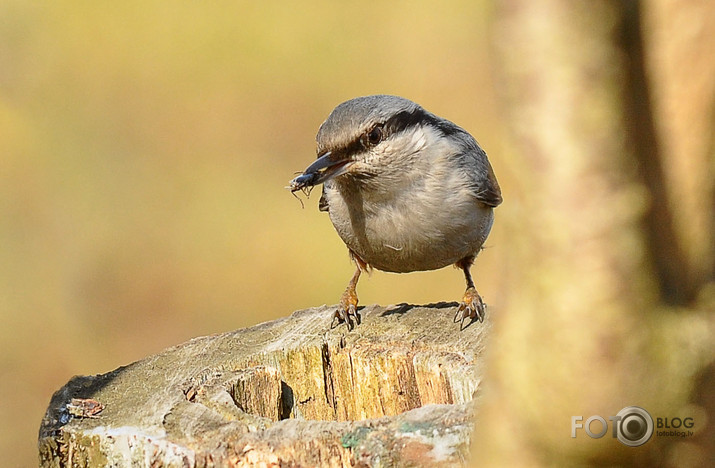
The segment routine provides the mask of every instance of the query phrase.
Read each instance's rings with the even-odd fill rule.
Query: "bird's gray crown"
[[[360,137],[376,125],[383,125],[388,134],[394,133],[424,120],[437,118],[412,101],[401,97],[388,95],[371,95],[352,99],[342,103],[335,108],[321,126],[316,137],[318,156],[328,151],[344,151],[351,152],[352,148],[359,145]]]

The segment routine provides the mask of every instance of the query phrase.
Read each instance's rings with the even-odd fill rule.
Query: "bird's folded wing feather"
[[[471,136],[465,132],[466,137],[462,141],[461,150],[457,155],[461,167],[468,175],[472,182],[471,187],[474,197],[479,201],[491,207],[495,207],[502,203],[502,197],[500,187],[485,152]]]

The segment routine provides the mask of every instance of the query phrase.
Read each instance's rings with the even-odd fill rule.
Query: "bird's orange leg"
[[[483,323],[486,312],[486,306],[476,289],[470,271],[470,269],[475,257],[471,256],[458,261],[455,266],[463,270],[465,276],[467,288],[465,292],[461,303],[460,303],[454,318],[454,322],[460,321],[460,329],[463,325],[465,318],[475,319]]]
[[[356,287],[362,271],[367,270],[368,265],[358,256],[354,252],[350,251],[351,258],[355,261],[357,268],[346,289],[342,295],[333,317],[333,322],[330,327],[333,328],[336,317],[339,323],[345,322],[347,326],[348,330],[352,330],[356,324],[360,324],[361,319],[358,309],[357,311],[358,299],[356,291]]]

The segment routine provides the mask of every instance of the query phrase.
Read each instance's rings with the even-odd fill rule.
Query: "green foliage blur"
[[[3,466],[35,466],[37,429],[51,394],[75,374],[103,373],[193,337],[244,327],[285,316],[299,309],[337,301],[353,271],[347,253],[325,214],[317,211],[318,189],[301,205],[284,186],[315,157],[314,137],[318,127],[335,105],[354,96],[382,93],[403,95],[473,132],[489,154],[509,206],[509,163],[502,155],[486,40],[487,2],[453,1],[436,8],[433,2],[162,2],[153,0],[110,2],[0,0],[0,385],[0,456]],[[462,274],[449,268],[436,272],[395,275],[377,272],[361,281],[358,291],[362,304],[423,303],[458,300],[464,289]],[[486,301],[498,309],[498,273],[501,207],[490,239],[473,272]]]

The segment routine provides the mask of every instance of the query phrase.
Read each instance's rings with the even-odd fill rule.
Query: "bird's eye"
[[[378,144],[382,141],[383,137],[383,131],[382,127],[378,125],[372,128],[366,135],[366,144],[370,146],[374,146]]]

